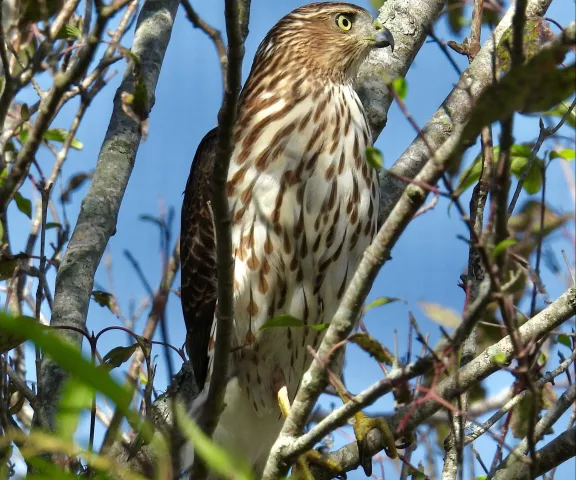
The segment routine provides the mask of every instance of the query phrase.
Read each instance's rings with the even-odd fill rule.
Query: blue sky
[[[112,255],[115,290],[122,309],[127,312],[130,299],[140,300],[145,294],[137,275],[122,254],[128,248],[140,263],[150,283],[157,286],[160,276],[160,255],[157,228],[138,219],[143,214],[158,215],[160,203],[176,209],[174,232],[178,231],[182,194],[196,146],[205,133],[215,125],[222,94],[220,68],[212,43],[199,29],[193,29],[180,9],[157,89],[155,106],[151,114],[148,139],[140,146],[136,163],[120,212],[116,235],[109,241],[108,252]],[[441,200],[436,208],[412,222],[392,253],[393,258],[378,276],[369,298],[388,296],[404,298],[414,312],[423,331],[431,334],[432,342],[439,337],[437,325],[426,318],[418,306],[418,301],[434,302],[461,311],[465,296],[456,284],[467,263],[467,245],[456,236],[467,235],[467,229],[453,208],[448,215],[447,202]],[[408,90],[406,105],[418,123],[423,125],[457,82],[457,75],[435,43],[425,43],[407,76]],[[112,100],[124,67],[122,63],[115,65],[119,72],[96,100],[87,114],[78,134],[85,147],[81,152],[72,151],[63,171],[63,186],[75,172],[93,170],[112,108]],[[253,0],[249,35],[246,46],[244,78],[247,74],[258,44],[273,24],[285,14],[306,2],[293,0],[271,1]],[[392,304],[370,312],[364,320],[370,332],[392,350],[394,331],[398,332],[400,353],[406,352],[408,329],[407,307],[402,304]],[[384,153],[385,166],[389,167],[415,137],[414,131],[395,104],[390,111],[387,126],[375,145]],[[352,392],[358,392],[382,377],[378,365],[357,349],[350,347],[346,370],[347,385]],[[560,164],[556,161],[549,170],[549,203],[564,213],[574,210]],[[170,337],[173,343],[180,346],[185,336],[179,300],[174,294],[169,301],[167,313]],[[203,19],[223,31],[223,0],[192,3]],[[11,237],[14,251],[23,246],[29,227],[28,219],[12,207],[11,214]],[[88,318],[88,328],[97,331],[109,325],[118,325],[118,319],[92,301]],[[547,15],[565,25],[575,18],[573,0],[556,0]],[[517,117],[515,134],[518,142],[533,140],[538,134],[537,120]],[[552,298],[557,297],[566,287],[546,270],[542,277]],[[76,220],[81,199],[87,191],[87,185],[73,194],[73,203],[66,208],[71,223]],[[482,437],[477,446],[486,462],[490,463],[495,447],[493,440]],[[498,374],[490,378],[488,391],[497,392],[512,380],[508,374]],[[551,247],[560,259],[560,248],[565,248],[573,264],[574,248],[557,234]],[[98,349],[103,354],[124,339],[116,333],[105,335]],[[69,128],[74,109],[66,107],[54,122],[55,127]],[[158,387],[162,390],[166,377],[162,353],[159,349]],[[96,276],[97,285],[106,290],[109,286],[106,272],[102,264]],[[453,39],[442,20],[436,28],[436,34],[445,40]],[[373,406],[376,411],[391,410],[392,400],[386,397]],[[52,162],[51,153],[42,150],[37,159],[48,169]],[[559,473],[568,474],[576,472],[573,462],[568,462]],[[466,68],[466,58],[453,55],[461,68]],[[478,143],[469,150],[468,158],[475,156],[480,149]],[[387,461],[387,478],[395,478],[395,471]],[[346,443],[345,438],[336,433],[337,445]],[[349,479],[364,478],[363,474],[351,472]],[[136,326],[136,332],[144,326],[144,315]],[[370,10],[370,1],[356,2]],[[542,151],[552,148],[552,143],[546,143]],[[462,202],[467,205],[469,198],[466,194]],[[565,135],[572,135],[572,131],[564,129]],[[29,186],[24,191],[33,195]],[[574,223],[567,227],[574,232]]]

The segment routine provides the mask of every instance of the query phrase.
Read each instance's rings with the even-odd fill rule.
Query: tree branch
[[[231,220],[226,188],[230,158],[234,147],[233,134],[242,79],[242,62],[245,50],[244,44],[249,18],[250,0],[225,0],[225,16],[228,41],[228,58],[225,71],[224,96],[218,116],[218,133],[215,151],[212,196],[212,204],[216,242],[218,281],[217,290],[216,335],[213,370],[206,398],[198,423],[208,436],[212,437],[222,411],[226,386],[228,382],[229,355],[233,326],[234,305],[233,272],[234,266],[231,236]],[[202,462],[194,461],[191,477],[200,479],[206,477],[206,469]]]
[[[51,322],[51,326],[70,326],[84,330],[95,273],[109,239],[115,231],[119,209],[134,163],[141,138],[140,125],[123,112],[121,101],[121,92],[133,90],[132,68],[128,68],[115,97],[114,107],[107,133],[100,151],[92,184],[82,206],[75,229],[57,274],[54,304]],[[164,56],[170,37],[172,27],[179,2],[175,0],[147,0],[140,13],[133,42],[132,52],[139,57],[142,77],[148,96],[148,111],[154,103],[154,93]],[[45,356],[43,360],[40,380],[45,398],[43,398],[49,422],[52,426],[62,386],[67,377],[66,372]],[[66,337],[80,348],[82,337],[78,334],[67,330]]]
[[[217,323],[214,362],[214,371],[218,373],[212,376],[205,407],[199,423],[208,435],[212,435],[220,416],[226,385],[228,381],[228,357],[232,332],[234,308],[233,301],[233,260],[230,229],[231,223],[226,186],[230,157],[234,147],[232,137],[241,85],[242,60],[244,55],[244,39],[242,35],[242,22],[249,18],[242,18],[240,12],[242,8],[235,0],[227,0],[225,13],[228,38],[228,59],[224,98],[218,116],[219,124],[214,165],[212,207],[214,214],[217,251],[218,284]],[[242,0],[244,6],[249,6],[249,0]]]
[[[57,74],[49,91],[46,95],[42,96],[37,116],[26,141],[19,152],[9,175],[0,189],[0,215],[5,215],[8,205],[25,179],[33,159],[42,141],[43,136],[61,105],[61,101],[65,94],[72,85],[78,82],[92,60],[110,19],[129,0],[123,0],[101,12],[97,19],[90,35],[86,40],[86,45],[78,59],[71,68],[66,71]],[[68,1],[51,27],[51,36],[55,36],[70,14],[69,9],[75,6],[78,2]],[[41,52],[40,47],[36,55]]]

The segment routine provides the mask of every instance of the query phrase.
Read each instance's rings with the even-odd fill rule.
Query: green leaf
[[[572,343],[569,336],[564,334],[560,334],[559,336],[558,334],[558,342],[568,347],[568,348],[572,348]]]
[[[306,325],[304,326],[312,329],[318,332],[321,332],[325,330],[329,327],[329,324],[325,323],[318,323],[320,324]]]
[[[466,19],[465,19],[463,15],[464,11],[464,3],[459,0],[447,0],[446,12],[448,17],[448,21],[450,29],[452,33],[458,35],[461,31]]]
[[[47,141],[54,141],[58,142],[63,143],[65,142],[68,136],[68,132],[64,129],[59,128],[59,129],[48,129],[44,135],[44,139]],[[77,150],[83,150],[83,145],[77,138],[73,138],[70,144],[70,147]]]
[[[499,353],[494,355],[493,355],[492,359],[497,363],[499,364],[503,364],[507,363],[507,358],[505,353]]]
[[[132,393],[127,389],[116,383],[109,374],[93,365],[83,357],[79,350],[54,332],[54,330],[44,326],[29,317],[12,317],[0,311],[0,329],[2,333],[7,332],[21,335],[43,349],[44,354],[49,356],[59,365],[70,374],[74,376],[80,381],[107,396],[115,403],[122,413],[128,413]]]
[[[29,133],[27,128],[24,127],[26,126],[22,126],[20,130],[19,137],[21,144],[23,144],[27,141]]]
[[[0,354],[6,353],[26,341],[26,336],[22,334],[5,331],[0,322]],[[32,317],[24,316],[22,317],[14,317],[17,318],[26,318],[30,321],[37,321]],[[1,316],[0,319],[1,322]]]
[[[24,102],[21,106],[20,111],[20,118],[22,122],[25,122],[29,120],[30,118],[30,114],[28,105],[25,103]]]
[[[136,54],[129,49],[126,48],[121,46],[118,46],[117,48],[121,55],[124,56],[127,61],[132,62],[134,63],[136,67],[140,67],[140,59],[137,54]]]
[[[515,144],[510,148],[511,171],[517,178],[521,177],[531,156],[532,144]],[[482,154],[479,154],[473,161],[469,167],[467,167],[461,175],[456,188],[457,193],[460,194],[476,183],[480,178],[482,171]],[[530,194],[536,193],[541,189],[542,183],[542,172],[541,168],[544,163],[541,158],[536,157],[530,169],[522,187]],[[500,146],[495,146],[493,150],[495,164],[497,165],[500,152]]]
[[[357,345],[373,357],[380,363],[384,363],[388,365],[392,365],[394,361],[394,357],[388,349],[367,333],[363,332],[358,332],[351,335],[348,339],[348,341]]]
[[[496,258],[501,253],[509,248],[509,247],[518,243],[517,240],[509,238],[501,241],[495,246],[492,252],[492,258]]]
[[[14,258],[7,258],[5,257],[0,260],[0,281],[2,281],[10,279],[14,276],[14,272],[19,263],[18,259]]]
[[[26,480],[78,480],[78,476],[65,470],[62,466],[47,460],[41,457],[29,455],[26,460],[30,465],[34,467],[34,472],[26,475]]]
[[[62,39],[77,39],[81,38],[82,34],[79,28],[75,26],[70,24],[65,24],[62,28],[57,34],[57,38]]]
[[[564,150],[556,151],[558,150],[553,150],[550,154],[550,159],[558,158],[562,158],[567,161],[571,161],[575,159],[576,157],[576,151],[573,149],[562,149]]]
[[[304,327],[305,325],[302,320],[288,314],[282,314],[267,321],[259,328],[259,332],[260,331],[270,328],[285,327]]]
[[[14,196],[14,200],[18,209],[27,216],[27,217],[31,219],[32,209],[32,202],[28,199],[24,197],[19,193],[21,192],[16,192]]]
[[[384,4],[385,0],[371,0],[372,5],[375,10],[379,10],[382,6]]]
[[[118,316],[119,310],[115,297],[111,293],[103,291],[93,290],[91,296],[100,306],[108,308],[114,315]]]
[[[258,331],[260,331],[271,328],[276,328],[280,327],[289,328],[310,328],[318,332],[321,332],[325,330],[330,326],[326,323],[307,325],[301,320],[295,317],[288,314],[282,314],[267,321],[260,327]]]
[[[418,302],[421,308],[430,319],[439,324],[446,327],[455,328],[461,324],[461,316],[453,309],[432,303],[422,302]]]
[[[254,477],[248,466],[245,462],[235,458],[224,449],[215,443],[208,437],[201,430],[187,414],[184,408],[180,405],[176,404],[175,412],[178,423],[187,439],[194,445],[195,452],[204,462],[209,470],[221,477],[230,480],[252,480]]]
[[[511,171],[517,178],[521,177],[529,162],[532,154],[531,149],[531,145],[527,144],[522,144],[520,145],[512,145],[510,151]],[[545,163],[538,157],[536,157],[525,179],[523,186],[527,193],[534,194],[541,190],[542,184],[542,167]],[[499,147],[494,152],[499,154]]]
[[[364,307],[364,313],[365,313],[374,308],[375,308],[399,301],[404,301],[403,299],[394,297],[378,297]]]
[[[47,222],[45,226],[46,231],[47,230],[55,228],[62,228],[62,226],[60,223],[54,222]]]
[[[521,439],[528,435],[529,422],[530,415],[533,409],[538,411],[538,399],[535,399],[533,395],[529,390],[526,395],[520,399],[520,401],[513,407],[511,415],[510,426],[511,431],[514,438]]]
[[[409,469],[411,470],[410,475],[411,473],[411,480],[424,480],[427,478],[424,472],[424,465],[423,467],[421,460],[418,465],[418,470],[414,470],[413,468]]]
[[[119,367],[122,364],[129,360],[139,346],[138,342],[128,346],[120,346],[116,347],[111,350],[104,356],[103,360],[104,364],[108,366],[111,369]]]
[[[25,41],[20,47],[17,52],[18,61],[14,63],[14,67],[13,67],[11,72],[13,77],[17,77],[22,72],[23,68],[27,68],[31,60],[34,56],[37,50],[38,44],[39,43],[35,35],[30,41]],[[39,4],[38,1],[30,2],[31,3]],[[21,14],[20,21],[24,18]]]
[[[406,80],[402,77],[396,77],[392,82],[392,86],[394,90],[398,96],[401,100],[404,100],[407,94],[408,90],[407,84]]]
[[[570,125],[571,127],[576,128],[576,109],[574,109],[567,115],[569,107],[566,103],[561,102],[553,108],[543,113],[544,116],[552,116],[560,118],[566,117],[566,124]]]
[[[540,352],[537,363],[540,365],[544,366],[548,360],[549,356],[544,352]]]
[[[74,377],[70,377],[67,381],[63,389],[56,418],[56,434],[61,438],[68,441],[73,441],[74,434],[78,426],[80,415],[83,410],[92,408],[92,400],[95,394],[94,390],[78,379]]]
[[[366,153],[366,160],[369,165],[373,168],[377,170],[382,169],[383,165],[383,156],[380,150],[373,147],[367,147],[365,151]]]
[[[473,185],[480,179],[482,171],[482,154],[479,154],[473,161],[470,166],[465,169],[460,176],[456,189],[457,196],[459,195]]]

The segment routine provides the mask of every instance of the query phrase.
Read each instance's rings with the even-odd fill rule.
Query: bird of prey
[[[251,70],[241,93],[233,136],[234,145],[227,181],[234,259],[234,322],[230,374],[225,396],[225,406],[213,439],[250,462],[257,474],[261,473],[270,450],[284,423],[277,400],[278,386],[285,386],[291,402],[312,359],[306,347],[318,348],[323,334],[308,326],[330,322],[367,246],[376,234],[379,199],[378,173],[366,162],[365,151],[372,144],[371,133],[362,104],[353,87],[360,66],[372,49],[394,45],[391,33],[362,8],[347,3],[310,3],[289,13],[272,28],[258,48]],[[182,271],[181,299],[187,330],[187,347],[197,381],[206,387],[210,381],[215,331],[216,281],[216,254],[212,212],[210,204],[212,172],[217,131],[212,129],[201,141],[192,164],[182,207],[181,253]],[[300,320],[305,327],[259,328],[266,322],[285,313]]]

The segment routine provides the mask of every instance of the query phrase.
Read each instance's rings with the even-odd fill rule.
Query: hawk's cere
[[[249,461],[260,474],[270,449],[283,424],[276,395],[280,385],[286,385],[290,400],[294,399],[300,380],[312,360],[306,347],[318,348],[322,334],[311,328],[272,328],[258,331],[265,321],[286,313],[301,320],[306,325],[330,322],[364,251],[376,233],[379,193],[377,172],[366,163],[365,150],[372,142],[364,110],[353,86],[360,65],[372,48],[394,45],[391,34],[363,8],[344,3],[314,3],[298,8],[280,20],[260,44],[249,76],[241,93],[227,186],[232,222],[232,240],[234,256],[234,330],[231,359],[231,378],[226,389],[225,408],[213,438]],[[210,131],[199,145],[187,184],[182,212],[182,304],[188,332],[187,347],[198,382],[210,382],[216,296],[216,265],[210,190],[216,131]]]

